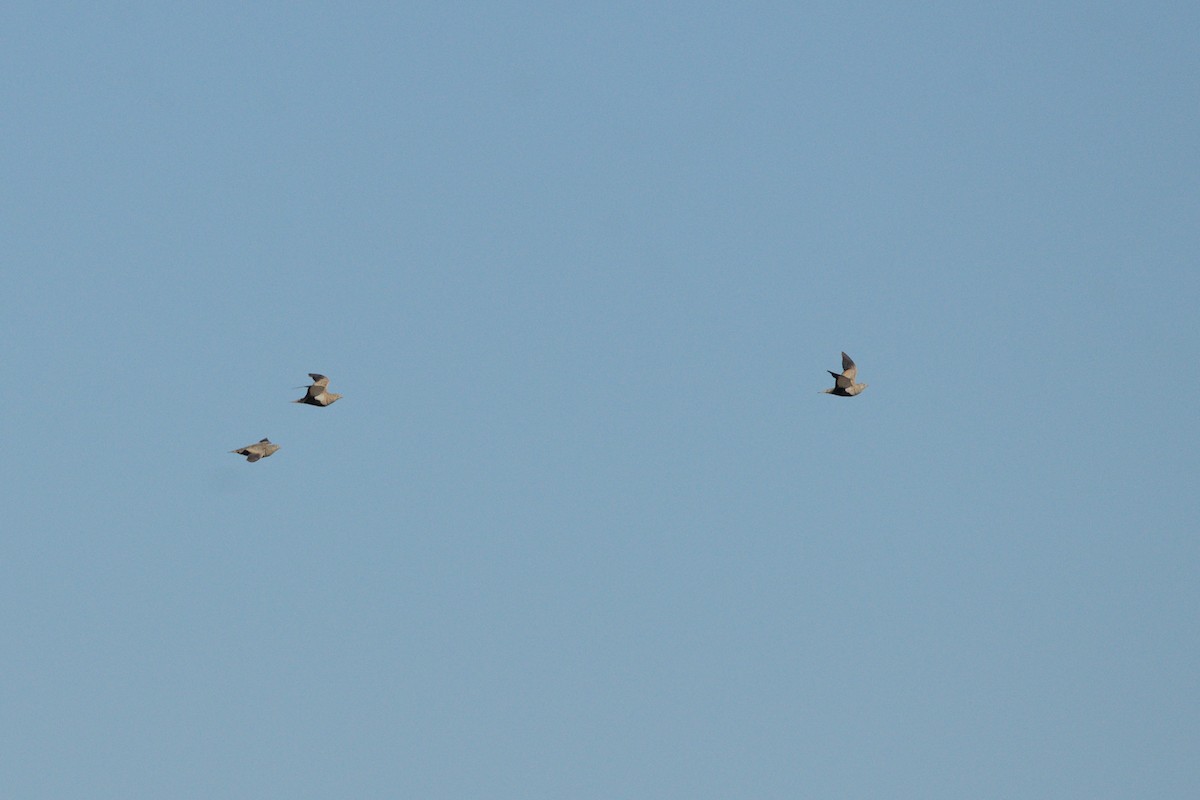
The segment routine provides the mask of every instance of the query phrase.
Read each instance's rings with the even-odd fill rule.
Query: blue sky
[[[928,3],[365,3],[11,4],[1,10],[0,323],[6,391],[0,584],[1,793],[12,798],[798,798],[1192,798],[1200,788],[1196,517],[1200,180],[1197,8],[1193,3]],[[345,398],[327,410],[291,404],[309,372],[325,372]],[[853,400],[820,395],[847,350],[870,389]],[[255,465],[226,452],[267,435],[282,449]]]

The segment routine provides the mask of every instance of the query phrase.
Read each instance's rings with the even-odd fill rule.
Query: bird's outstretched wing
[[[844,352],[842,352],[843,375],[848,381],[847,385],[852,384],[857,372],[857,368],[853,360]]]
[[[840,375],[832,371],[828,371],[831,376],[835,379],[835,388],[842,389],[848,389],[853,383],[852,378],[848,377],[845,375]]]
[[[309,375],[313,380],[314,382],[312,386],[323,388],[327,387],[329,382],[329,378],[320,374],[310,373]]]

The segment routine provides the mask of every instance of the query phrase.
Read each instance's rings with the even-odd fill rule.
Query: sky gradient
[[[991,10],[958,3],[209,3],[194,5],[11,2],[0,11],[0,259],[0,344],[6,378],[1,551],[0,795],[15,798],[805,798],[1195,798],[1200,788],[1196,414],[1200,227],[1200,8],[1193,3],[1009,3]],[[845,349],[871,388],[856,398],[821,396]],[[291,404],[314,371],[345,397],[327,409]],[[282,449],[254,465],[227,452],[266,436]]]

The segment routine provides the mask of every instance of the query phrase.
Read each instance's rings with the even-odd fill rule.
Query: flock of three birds
[[[835,381],[835,387],[820,392],[845,397],[856,396],[867,388],[868,384],[856,383],[857,368],[855,363],[845,352],[841,352],[843,369],[841,373],[829,372]],[[339,399],[343,395],[327,392],[329,380],[325,375],[309,373],[314,383],[307,387],[306,396],[293,402],[325,407]],[[230,452],[245,456],[252,463],[269,456],[278,450],[279,446],[264,438],[258,442]]]
[[[327,391],[329,378],[321,374],[309,373],[313,383],[307,387],[306,396],[292,402],[324,407],[330,405],[343,395]],[[271,455],[279,449],[278,445],[270,442],[267,437],[258,442],[229,452],[245,456],[248,462],[252,463]]]

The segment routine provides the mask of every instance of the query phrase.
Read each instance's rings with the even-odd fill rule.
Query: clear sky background
[[[1200,796],[1197,359],[1200,342],[1200,7],[1191,2],[837,3],[11,3],[0,10],[0,349],[5,377],[0,554],[0,795],[11,798],[935,798],[1192,798]],[[871,388],[855,399],[821,396],[845,349]],[[309,372],[325,372],[345,399],[326,409],[291,404]],[[255,465],[226,452],[267,436],[282,449]]]

